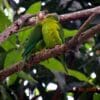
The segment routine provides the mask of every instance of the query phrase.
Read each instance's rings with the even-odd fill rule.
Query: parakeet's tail
[[[22,57],[24,58],[28,57],[28,54],[29,56],[32,52],[32,48],[34,48],[34,46],[32,44],[28,49],[24,50],[23,54],[22,52]]]

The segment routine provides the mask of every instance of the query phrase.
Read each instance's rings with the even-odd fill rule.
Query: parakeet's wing
[[[27,42],[22,56],[24,57],[22,58],[26,57],[25,58],[29,56],[32,52],[33,51],[36,44],[42,37],[42,28],[41,24],[37,24],[32,31],[32,33],[31,33],[29,38]]]
[[[65,42],[64,37],[64,33],[63,28],[59,22],[58,23],[58,24],[60,28],[58,29],[60,37],[61,37],[63,44]]]
[[[34,51],[36,52],[42,50],[44,47],[45,49],[45,44],[42,38],[36,45]]]
[[[47,48],[51,48],[58,44],[62,44],[62,40],[60,36],[60,32],[59,34],[61,27],[59,25],[58,21],[50,17],[49,19],[49,17],[45,19],[44,20],[42,23],[42,30],[43,38]]]

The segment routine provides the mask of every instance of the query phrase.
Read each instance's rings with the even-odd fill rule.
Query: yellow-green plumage
[[[43,20],[42,23],[42,33],[44,42],[46,46],[46,48],[53,48],[54,46],[59,44],[59,45],[63,43],[63,33],[61,25],[60,25],[58,20],[54,17],[53,16],[49,16]]]
[[[57,17],[51,15],[49,16],[48,16],[42,21],[37,24],[34,28],[31,34],[30,35],[30,36],[26,44],[23,54],[23,58],[26,59],[33,53],[34,53],[38,50],[40,50],[44,48],[52,48],[56,45],[59,45],[63,43],[64,42],[63,37],[63,30],[60,24],[58,19],[57,18]]]
[[[59,22],[59,21],[56,16],[49,16],[43,20],[42,23],[42,32],[43,38],[45,45],[46,48],[52,48],[57,45],[60,45],[64,43],[64,34],[63,29]],[[64,62],[65,58],[64,60],[64,55],[60,55],[62,56],[57,57],[62,63],[65,67],[65,70],[67,70],[65,64],[65,60]]]

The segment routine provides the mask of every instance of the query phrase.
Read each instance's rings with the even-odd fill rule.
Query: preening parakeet
[[[48,48],[52,48],[57,45],[59,45],[63,43],[64,43],[64,39],[62,26],[60,24],[58,19],[56,15],[48,15],[45,19],[38,23],[34,28],[31,34],[30,35],[30,36],[26,44],[23,55],[23,58],[26,59],[33,53],[35,53],[35,49],[36,50],[43,47]],[[60,58],[62,58],[61,56]]]
[[[35,47],[37,43],[41,40],[42,36],[42,25],[38,23],[34,28],[31,33],[29,38],[26,44],[23,54],[23,58],[26,59],[30,56],[33,51],[34,54]]]
[[[54,46],[59,44],[59,45],[63,43],[64,42],[63,35],[63,31],[58,19],[56,15],[49,15],[41,22],[42,24],[42,33],[44,42],[46,46],[46,48],[53,48]]]
[[[42,24],[42,32],[43,38],[45,45],[46,48],[52,48],[57,45],[60,45],[64,43],[64,34],[63,29],[59,22],[59,18],[58,20],[57,15],[49,15],[41,22]],[[64,55],[59,56],[58,58],[63,64],[65,67]]]

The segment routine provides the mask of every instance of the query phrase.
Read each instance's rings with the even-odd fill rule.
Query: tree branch
[[[96,6],[98,7],[88,9],[75,12],[67,14],[60,15],[60,20],[63,21],[69,20],[67,21],[71,20],[75,20],[85,18],[89,16],[93,13],[100,13],[100,6]]]
[[[21,28],[24,26],[34,25],[38,22],[36,22],[37,20],[35,19],[38,19],[38,16],[40,20],[44,19],[46,15],[46,14],[43,13],[45,12],[42,12],[36,16],[31,15],[27,15],[27,14],[22,16],[17,20],[9,27],[2,33],[1,32],[0,39],[0,43],[1,43],[5,40],[11,35],[14,33],[15,33]],[[88,9],[75,12],[61,15],[58,15],[59,19],[60,17],[60,22],[73,20],[82,19],[82,18],[90,16],[91,14],[95,12],[99,12],[100,14],[100,6],[97,7]]]
[[[100,88],[92,87],[87,88],[77,87],[72,87],[74,88],[67,91],[72,92],[98,92],[99,93],[100,92]]]
[[[22,29],[22,27],[29,18],[33,16],[31,15],[24,15],[22,16],[17,20],[3,32],[0,34],[0,43],[1,43],[5,40],[11,35],[14,33],[16,33],[21,27]]]
[[[69,92],[82,93],[88,92],[91,93],[100,93],[100,88],[96,87],[87,87],[89,88],[85,87],[87,88],[81,87],[73,87],[73,88],[65,92]],[[59,87],[56,91],[52,91],[54,92],[54,95],[53,95],[51,100],[61,100],[62,98],[62,93],[63,95],[62,91],[59,90]],[[38,95],[34,97],[33,96],[32,100],[37,100],[38,97],[42,95]]]
[[[78,38],[78,42],[76,44],[71,38],[72,42],[71,40],[68,44],[58,45],[57,44],[54,48],[50,49],[43,50],[39,52],[34,55],[33,55],[29,58],[28,62],[24,63],[26,62],[22,61],[14,65],[11,65],[13,66],[7,69],[1,70],[0,73],[0,81],[1,81],[7,77],[8,76],[16,72],[23,70],[24,68],[28,68],[32,66],[33,64],[37,64],[41,61],[45,60],[51,57],[55,57],[60,55],[71,50],[72,50],[73,45],[74,46],[77,47],[78,45],[82,43],[88,39],[92,37],[97,33],[100,32],[100,24],[99,24],[95,26],[90,29],[89,29],[86,31],[80,34],[82,35]]]
[[[81,34],[85,29],[87,25],[91,22],[97,13],[92,13],[88,18],[82,25],[79,29],[77,33],[69,42],[73,43],[76,44],[78,43],[78,38],[83,34]],[[73,41],[74,42],[72,42],[72,41]],[[75,46],[74,45],[74,47],[75,47]]]

